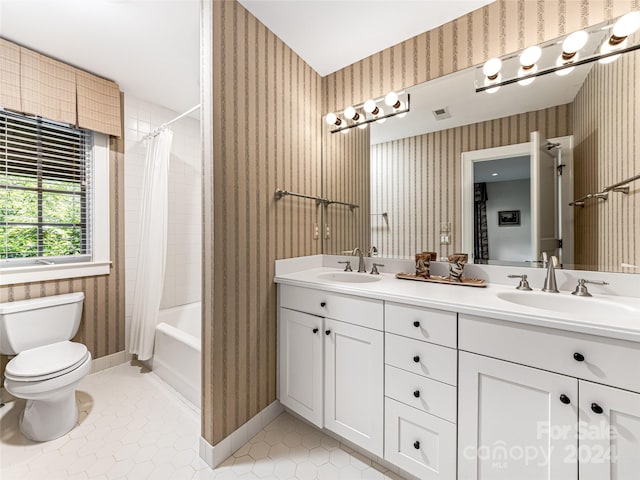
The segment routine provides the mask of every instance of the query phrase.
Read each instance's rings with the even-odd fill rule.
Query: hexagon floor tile
[[[370,480],[402,479],[399,475],[377,464],[345,445],[286,413],[281,414],[215,470],[211,470],[198,456],[200,429],[199,411],[151,372],[139,366],[124,364],[85,377],[78,387],[76,395],[79,407],[79,425],[66,435],[54,441],[39,443],[29,441],[18,430],[18,417],[24,406],[24,400],[9,402],[0,411],[0,479],[5,480],[90,480],[94,479],[163,480],[249,480],[256,479],[279,480]]]

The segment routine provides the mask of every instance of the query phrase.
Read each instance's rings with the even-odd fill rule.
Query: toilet
[[[25,409],[20,418],[20,429],[27,438],[36,441],[48,441],[61,437],[74,428],[77,422],[78,412],[75,396],[75,388],[91,369],[91,355],[84,344],[70,341],[78,331],[82,313],[84,293],[80,292],[4,303],[0,303],[0,354],[15,355],[6,366],[4,387],[13,397],[26,399]]]

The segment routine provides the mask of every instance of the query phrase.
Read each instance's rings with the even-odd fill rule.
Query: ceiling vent
[[[448,107],[444,107],[435,110],[432,112],[436,120],[440,120],[447,119],[451,117],[451,115],[448,109]]]

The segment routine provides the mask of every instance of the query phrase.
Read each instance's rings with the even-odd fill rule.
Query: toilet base
[[[25,408],[20,420],[20,431],[30,440],[42,442],[56,439],[64,435],[70,431],[76,426],[78,417],[78,410],[75,395],[75,390],[72,389],[45,400],[27,400]]]

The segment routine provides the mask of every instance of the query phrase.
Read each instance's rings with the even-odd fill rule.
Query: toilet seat
[[[6,365],[5,378],[15,382],[37,382],[47,380],[67,374],[80,367],[91,356],[84,344],[68,341],[64,341],[23,351],[15,357]]]

